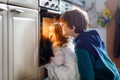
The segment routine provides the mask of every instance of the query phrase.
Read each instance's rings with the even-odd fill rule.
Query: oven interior
[[[46,9],[41,9],[40,12],[40,40],[39,44],[40,42],[39,47],[39,66],[42,66],[48,63],[49,63],[50,57],[54,56],[52,50],[52,44],[47,37],[48,37],[50,27],[53,23],[57,22],[58,18],[59,19],[60,16],[61,15],[56,12],[51,12]]]

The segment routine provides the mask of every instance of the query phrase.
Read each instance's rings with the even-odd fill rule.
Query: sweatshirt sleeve
[[[58,48],[55,52],[54,50],[54,57],[52,57],[52,64],[59,65],[65,64],[64,63],[64,56],[65,58],[64,53],[62,53]]]
[[[76,49],[75,52],[77,57],[78,63],[78,67],[80,75],[80,77],[81,79],[79,80],[95,80],[93,66],[91,58],[92,58],[92,57],[87,50],[81,49]]]

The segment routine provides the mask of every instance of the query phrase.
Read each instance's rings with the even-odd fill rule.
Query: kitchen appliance
[[[62,0],[40,0],[39,4],[41,5],[39,7],[40,11],[39,9],[40,14],[39,12],[40,16],[40,21],[39,19],[40,23],[40,32],[41,30],[40,35],[40,40],[42,40],[41,34],[46,33],[44,34],[49,34],[48,31],[49,33],[49,28],[53,23],[57,22],[57,21],[59,18],[61,14],[62,13],[68,10],[77,9],[75,8],[79,9],[79,6],[77,6],[72,3],[68,1]],[[44,51],[40,48],[39,50],[41,51],[38,51],[42,53],[39,53],[39,59],[41,59],[42,56],[42,59],[43,59],[43,53],[45,57],[45,52],[41,52]],[[39,60],[39,66],[43,65],[45,61],[41,60]],[[48,55],[46,54],[46,56],[50,56]],[[56,7],[57,5],[57,9]],[[41,46],[43,46],[42,44]]]
[[[46,54],[49,53],[51,54],[52,53],[51,46],[49,42],[47,43],[46,42],[42,36],[43,33],[46,33],[47,35],[48,31],[48,30],[51,24],[53,24],[57,19],[57,17],[58,19],[61,13],[59,10],[60,10],[59,5],[59,1],[61,0],[40,0],[39,3],[40,4],[39,7],[39,24],[40,28],[38,29],[40,29],[39,36],[40,40],[39,41],[39,59],[38,57],[39,63],[39,65],[40,69],[39,67],[40,73],[40,80],[44,80],[44,78],[45,78],[47,74],[45,68],[42,66],[46,64],[51,55]],[[45,45],[46,47],[46,44],[48,45],[46,49],[44,46]]]
[[[40,42],[39,49],[39,58],[40,74],[41,80],[43,80],[43,79],[46,75],[45,70],[42,66],[46,64],[46,62],[47,64],[49,59],[47,59],[51,57],[49,56],[54,56],[53,53],[52,53],[50,48],[52,48],[50,44],[51,43],[48,43],[46,44],[45,40],[43,40],[43,38],[42,34],[43,34],[45,33],[48,37],[49,32],[49,28],[50,28],[52,24],[57,22],[59,18],[62,13],[68,10],[77,9],[75,8],[79,9],[79,6],[73,4],[65,0],[40,0],[39,3],[40,4],[39,7],[39,15],[40,19],[39,21],[40,25],[39,23],[40,27],[40,33],[39,35],[41,43]],[[44,50],[46,47],[44,49],[43,46],[46,45],[47,45],[47,48],[48,49],[44,51]],[[48,47],[49,45],[49,49]]]
[[[47,9],[43,8],[41,8],[40,13],[40,43],[39,54],[40,52],[39,57],[39,66],[41,66],[45,64],[47,64],[48,60],[48,58],[52,57],[49,55],[53,55],[52,52],[52,50],[49,50],[52,48],[51,43],[48,42],[48,40],[47,40],[47,45],[45,41],[46,41],[45,38],[43,41],[43,36],[41,35],[45,34],[49,34],[49,29],[51,26],[53,24],[59,19],[60,15],[61,14],[57,11]],[[45,46],[46,44],[46,48]]]

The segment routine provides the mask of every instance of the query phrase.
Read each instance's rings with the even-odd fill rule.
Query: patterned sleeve
[[[56,49],[54,52],[54,57],[52,57],[52,64],[59,65],[65,64],[64,63],[64,59],[65,61],[64,57],[65,59],[64,53],[62,53],[60,49]]]

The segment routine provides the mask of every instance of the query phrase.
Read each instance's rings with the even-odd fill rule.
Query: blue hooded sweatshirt
[[[76,37],[75,42],[75,52],[77,57],[78,65],[78,69],[80,74],[80,78],[82,78],[79,80],[120,80],[119,74],[115,65],[110,59],[108,56],[106,49],[103,42],[100,37],[97,31],[95,30],[90,30],[92,31],[87,31],[82,33],[78,36]]]

